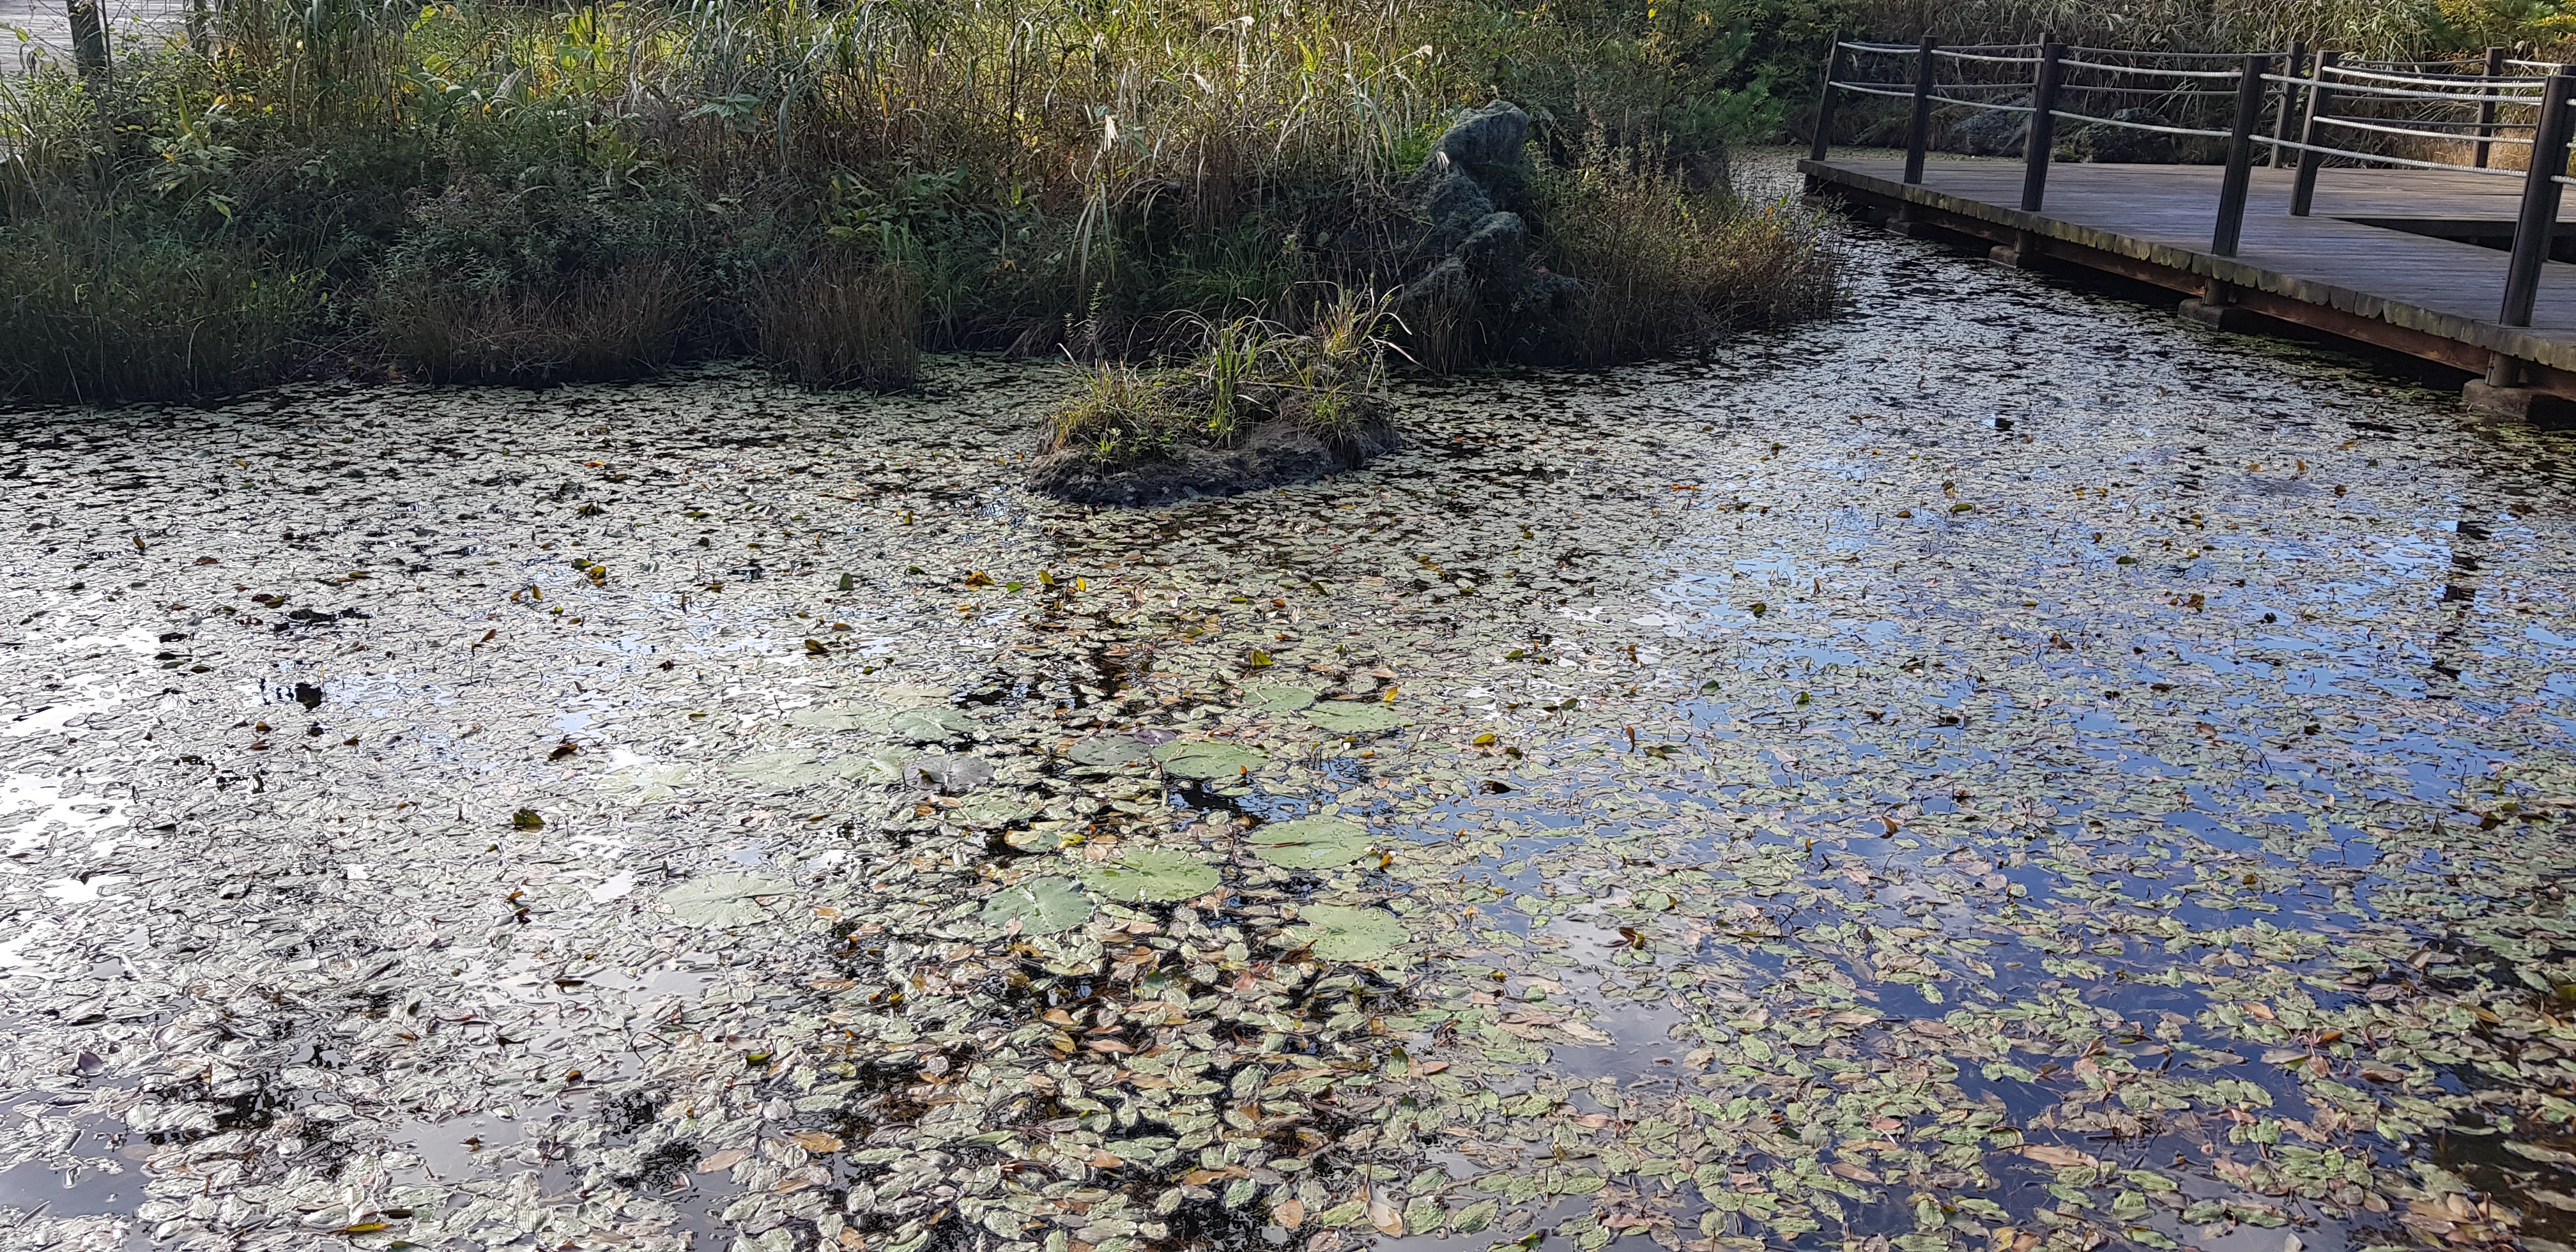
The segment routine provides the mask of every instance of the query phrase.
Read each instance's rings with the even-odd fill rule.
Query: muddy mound
[[[1028,478],[1031,489],[1066,500],[1137,507],[1159,506],[1202,496],[1223,496],[1304,482],[1357,467],[1401,445],[1394,424],[1381,416],[1363,423],[1347,436],[1329,439],[1308,428],[1289,422],[1268,422],[1255,427],[1235,447],[1183,444],[1167,458],[1132,464],[1101,464],[1079,448],[1051,453],[1037,463]]]

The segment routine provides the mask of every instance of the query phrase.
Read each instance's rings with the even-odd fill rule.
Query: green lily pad
[[[1188,778],[1211,779],[1230,778],[1268,763],[1267,755],[1258,750],[1226,743],[1176,741],[1159,745],[1152,750],[1152,757],[1161,762],[1168,773]]]
[[[1315,704],[1318,693],[1314,688],[1282,685],[1255,687],[1246,691],[1246,702],[1251,707],[1271,712],[1292,712],[1305,709]]]
[[[1393,729],[1403,724],[1404,719],[1393,709],[1382,703],[1344,702],[1322,702],[1305,711],[1306,720],[1319,728],[1333,733],[1344,734],[1368,733]]]
[[[1031,806],[1008,795],[991,794],[975,796],[945,815],[945,820],[972,829],[998,829],[1026,819],[1036,811]]]
[[[980,916],[987,923],[1006,926],[1017,920],[1020,934],[1032,935],[1054,934],[1079,926],[1093,914],[1094,904],[1073,879],[1059,877],[1039,877],[1001,890],[988,900]]]
[[[835,731],[871,730],[883,729],[891,716],[891,711],[883,708],[818,708],[800,710],[790,713],[786,720],[791,725],[805,728]]]
[[[1656,890],[1643,890],[1633,894],[1633,905],[1637,908],[1656,911],[1669,910],[1675,906],[1677,898],[1667,893]]]
[[[1113,767],[1142,762],[1151,758],[1143,742],[1128,736],[1094,736],[1077,742],[1067,752],[1067,757],[1080,764],[1099,767]]]
[[[792,889],[789,883],[768,876],[743,873],[718,873],[691,879],[664,892],[662,898],[674,919],[690,925],[713,927],[735,927],[760,922],[771,914],[756,901],[756,897],[781,895]]]
[[[628,805],[640,805],[670,798],[691,781],[692,770],[687,764],[647,764],[634,766],[605,776],[600,780],[601,789],[614,793],[623,793],[619,798]]]
[[[1355,861],[1368,850],[1367,830],[1357,823],[1334,817],[1311,817],[1257,826],[1247,837],[1257,857],[1282,868],[1308,870],[1338,867]]]
[[[1080,870],[1085,885],[1109,899],[1125,902],[1154,901],[1170,902],[1196,898],[1214,889],[1221,879],[1217,868],[1182,852],[1159,848],[1131,848],[1118,863],[1091,863]]]
[[[1309,946],[1315,955],[1332,960],[1359,961],[1376,960],[1390,955],[1409,937],[1405,928],[1394,916],[1377,909],[1328,906],[1313,906],[1300,909],[1299,918],[1308,924],[1290,932],[1297,941]]]
[[[865,777],[871,768],[871,763],[862,758],[845,756],[823,761],[812,751],[791,750],[751,754],[726,767],[727,772],[775,790],[795,790],[827,782]]]
[[[976,721],[961,711],[949,708],[920,708],[905,710],[894,715],[886,725],[893,735],[918,743],[942,742],[970,736],[977,727]]]

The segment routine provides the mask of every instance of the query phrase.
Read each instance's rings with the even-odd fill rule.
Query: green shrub
[[[315,317],[322,293],[317,274],[278,266],[240,246],[107,224],[86,226],[70,220],[38,221],[0,230],[0,391],[17,398],[107,403],[172,399],[237,391],[278,381],[292,368],[296,342]]]
[[[509,191],[475,178],[416,208],[411,226],[386,254],[368,310],[391,356],[406,369],[429,379],[537,382],[629,377],[665,365],[677,355],[699,285],[696,268],[682,257],[678,225],[668,204],[594,199],[545,182]]]

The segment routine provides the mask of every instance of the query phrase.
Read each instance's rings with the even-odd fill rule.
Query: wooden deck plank
[[[2043,212],[2023,215],[2018,208],[2024,169],[2018,161],[1943,159],[1929,162],[1921,184],[1903,185],[1900,160],[1859,157],[1801,164],[1816,185],[1914,205],[2138,261],[2196,279],[2269,293],[2562,370],[2576,370],[2576,264],[2547,263],[2531,328],[2509,328],[2496,323],[2509,255],[2504,251],[2344,220],[2348,217],[2423,218],[2510,222],[2519,212],[2521,178],[2440,171],[2333,169],[2322,172],[2311,216],[2290,217],[2291,170],[2256,168],[2237,256],[2222,259],[2209,251],[2222,170],[2213,166],[2062,164],[2051,167]]]

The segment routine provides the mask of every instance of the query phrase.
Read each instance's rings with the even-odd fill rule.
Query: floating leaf
[[[945,820],[970,829],[988,830],[1001,828],[1026,820],[1036,811],[1029,804],[1005,794],[976,795],[945,815]]]
[[[665,891],[661,897],[674,919],[692,925],[711,927],[731,927],[753,924],[769,917],[768,911],[756,901],[756,897],[783,895],[791,889],[790,884],[770,876],[744,873],[719,873],[694,878]]]
[[[1382,703],[1370,702],[1326,701],[1317,704],[1305,711],[1305,718],[1320,729],[1337,734],[1355,734],[1389,730],[1402,725],[1404,720],[1396,711]]]
[[[1095,907],[1073,879],[1061,877],[1039,877],[1001,890],[987,900],[980,916],[986,923],[1005,926],[1017,920],[1020,933],[1030,935],[1052,935],[1078,926],[1089,919]]]
[[[893,714],[891,710],[876,708],[830,708],[799,710],[788,715],[787,723],[800,727],[835,731],[872,730],[883,729]]]
[[[1074,744],[1067,752],[1068,757],[1078,763],[1098,767],[1112,767],[1142,762],[1150,759],[1150,753],[1142,742],[1131,736],[1092,736]]]
[[[1184,853],[1169,849],[1147,847],[1130,849],[1117,863],[1089,863],[1080,872],[1084,884],[1108,899],[1126,902],[1153,901],[1170,902],[1196,898],[1214,889],[1221,879],[1217,868]]]
[[[951,708],[917,708],[896,713],[886,724],[890,733],[916,743],[943,742],[970,736],[976,728],[977,722],[965,713]]]
[[[1333,817],[1310,817],[1258,826],[1247,837],[1256,855],[1271,864],[1290,869],[1312,870],[1336,867],[1355,861],[1369,850],[1366,829],[1356,823]]]
[[[1409,937],[1402,923],[1383,910],[1319,905],[1300,909],[1299,918],[1307,924],[1290,932],[1295,941],[1309,946],[1315,955],[1331,960],[1362,961],[1381,959],[1389,955]]]
[[[867,758],[845,756],[824,760],[812,751],[791,750],[751,754],[726,767],[727,772],[777,791],[796,790],[828,782],[868,777],[878,766]]]
[[[1254,687],[1245,692],[1247,704],[1251,707],[1270,712],[1292,712],[1308,708],[1316,703],[1318,692],[1313,688],[1282,685]]]
[[[1246,771],[1267,764],[1268,757],[1259,750],[1227,743],[1177,741],[1156,746],[1151,753],[1169,773],[1186,778],[1213,779],[1234,777]]]

